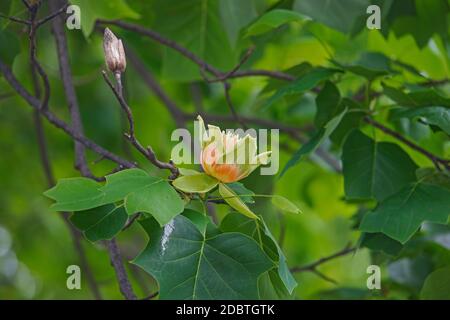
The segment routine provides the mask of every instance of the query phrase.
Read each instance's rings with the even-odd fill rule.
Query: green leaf
[[[418,46],[422,48],[427,45],[434,34],[438,34],[444,42],[448,39],[448,20],[447,16],[448,8],[448,2],[444,0],[417,0],[412,2],[415,7],[414,14],[402,17],[395,17],[397,18],[391,29],[399,36],[402,36],[406,34],[411,34]]]
[[[282,281],[276,269],[272,269],[262,275],[259,279],[258,285],[260,297],[261,300],[288,300],[293,299],[293,295],[288,292],[285,285]]]
[[[244,215],[253,219],[258,219],[258,218],[247,206],[243,201],[231,188],[226,185],[220,182],[219,187],[219,192],[220,194],[223,198],[232,208],[236,210],[240,213]]]
[[[102,185],[88,178],[70,178],[59,180],[55,186],[44,193],[44,195],[56,201],[50,208],[56,211],[78,211],[85,210],[97,207],[103,204],[104,193],[98,189],[102,186]]]
[[[362,233],[360,241],[360,246],[368,248],[373,251],[379,251],[392,256],[397,256],[403,248],[402,244],[395,240],[390,238],[382,233]]]
[[[57,211],[79,211],[91,209],[103,205],[124,200],[126,210],[129,215],[139,212],[144,212],[153,215],[162,225],[168,222],[175,216],[182,212],[184,208],[184,204],[180,197],[170,184],[162,179],[149,176],[146,172],[140,169],[127,169],[106,177],[106,182],[104,186],[90,179],[84,178],[61,179],[55,187],[45,192],[46,196],[57,201],[51,208]]]
[[[446,266],[448,267],[441,268],[433,272],[426,278],[425,282],[421,291],[421,299],[428,300],[450,300],[450,267]]]
[[[313,69],[313,67],[310,63],[306,62],[301,63],[293,66],[285,70],[283,70],[283,72],[290,75],[294,78],[299,78],[301,77]],[[284,80],[273,78],[269,78],[271,79],[267,79],[267,83],[262,92],[262,93],[271,92],[277,90],[286,86],[286,81]]]
[[[294,10],[310,17],[314,20],[324,24],[332,28],[340,31],[344,33],[349,33],[354,29],[356,24],[361,16],[366,17],[366,10],[370,3],[368,0],[341,0],[337,1],[323,0],[296,0],[293,6]]]
[[[416,180],[415,171],[417,167],[406,152],[404,152],[397,144],[384,142],[378,143],[373,140],[358,130],[354,130],[348,137],[343,147],[343,152],[342,156],[345,194],[347,199],[373,199],[381,200],[398,191],[406,185]]]
[[[246,188],[243,183],[239,182],[236,182],[232,183],[228,183],[227,186],[238,195],[243,202],[253,204],[251,203],[255,203],[254,199],[253,199],[252,195],[255,195],[254,192]]]
[[[278,195],[274,195],[271,199],[273,205],[274,205],[280,209],[287,212],[294,213],[296,214],[301,213],[301,210],[293,203],[284,197]]]
[[[334,74],[341,71],[340,70],[320,67],[317,67],[307,72],[299,78],[284,86],[275,92],[267,101],[262,108],[267,108],[284,97],[290,95],[301,94],[314,88],[321,82],[329,78]]]
[[[100,190],[105,193],[104,201],[108,203],[116,202],[124,199],[129,193],[138,191],[145,188],[164,180],[160,178],[153,177],[148,175],[148,173],[141,169],[133,168],[131,169],[123,170],[113,174],[106,176],[106,182],[104,186]]]
[[[324,87],[317,96],[316,99],[317,110],[314,122],[317,127],[321,128],[331,119],[338,113],[338,108],[340,104],[340,94],[338,89],[331,81],[326,81]]]
[[[287,261],[281,248],[263,220],[248,219],[248,218],[238,214],[230,213],[221,221],[220,229],[225,232],[238,232],[243,233],[251,237],[258,242],[260,246],[266,253],[270,257],[277,263],[276,276],[271,274],[267,280],[272,284],[266,283],[267,289],[274,290],[281,294],[284,290],[288,295],[292,294],[293,290],[297,285],[295,278],[292,275],[287,264]],[[279,288],[281,283],[283,288]]]
[[[195,54],[200,58],[213,65],[220,70],[229,70],[234,67],[237,62],[237,55],[234,51],[227,34],[221,22],[220,9],[220,1],[196,0],[185,0],[181,2],[178,0],[154,0],[153,4],[154,12],[157,12],[152,28],[161,33],[166,37],[178,43]],[[162,75],[168,78],[179,81],[189,81],[201,79],[200,67],[192,62],[184,56],[170,48],[163,47],[163,62]]]
[[[205,235],[207,231],[208,224],[212,223],[211,222],[209,218],[203,214],[194,210],[189,209],[185,209],[182,214],[190,220],[197,228],[200,233],[205,236]]]
[[[162,226],[166,224],[176,216],[182,212],[184,208],[184,203],[176,191],[172,188],[168,182],[162,180],[156,183],[152,184],[131,193],[125,198],[125,206],[126,210],[129,215],[140,212],[150,213],[159,223]]]
[[[245,32],[245,37],[257,35],[264,33],[280,26],[286,23],[297,21],[301,21],[305,19],[298,13],[294,11],[282,9],[275,9],[266,13],[260,17],[254,22],[248,26]]]
[[[201,172],[191,169],[182,168],[178,168],[181,175],[184,176],[200,174]]]
[[[224,232],[237,232],[245,234],[255,239],[255,241],[260,242],[258,234],[257,225],[258,227],[257,221],[259,220],[251,219],[236,212],[231,212],[226,215],[223,219],[220,224],[220,230]],[[269,257],[273,257],[275,252],[275,247],[271,247],[267,249],[269,250],[263,249],[268,255]]]
[[[71,222],[80,230],[82,231],[87,239],[94,242],[94,241],[111,239],[118,234],[127,222],[128,216],[123,207],[117,207],[114,205],[111,204],[84,211],[74,213],[70,218]]]
[[[443,107],[437,106],[435,107],[422,107],[410,109],[403,109],[395,114],[391,119],[392,120],[403,118],[415,119],[419,118],[424,122],[430,125],[434,125],[440,128],[450,136],[450,109]]]
[[[347,107],[344,110],[333,118],[321,129],[306,143],[301,146],[294,154],[284,167],[280,175],[280,178],[292,167],[298,163],[303,157],[311,153],[316,150],[323,141],[330,136],[337,127],[347,111]]]
[[[425,182],[431,183],[432,184],[441,186],[450,190],[450,173],[442,171],[437,171],[436,168],[419,168],[416,172],[416,176],[420,179]]]
[[[95,23],[97,19],[106,19],[113,20],[123,18],[139,19],[140,15],[136,12],[132,10],[124,0],[116,0],[112,1],[108,0],[98,0],[94,1],[90,0],[71,0],[71,4],[79,6],[81,11],[81,25],[84,36],[88,38],[94,29]]]
[[[265,222],[261,218],[261,222],[264,227],[264,232],[266,236],[270,238],[273,242],[277,249],[278,257],[278,273],[279,277],[284,284],[290,295],[298,284],[290,271],[290,270],[287,264],[287,260],[282,250],[277,241],[270,231]]]
[[[201,173],[193,175],[188,175],[179,177],[173,181],[173,186],[178,189],[184,192],[191,193],[205,193],[211,190],[217,186],[219,182],[218,180],[204,173]]]
[[[377,232],[381,232],[394,239],[402,243],[407,242],[418,229],[423,222],[428,221],[443,224],[447,223],[449,212],[450,214],[450,190],[439,186],[420,181],[409,185],[398,192],[392,195],[379,204],[374,210],[369,212],[364,216],[359,230],[372,233]]]
[[[344,116],[337,127],[330,136],[330,140],[334,142],[337,146],[341,147],[346,139],[349,133],[355,129],[360,127],[361,121],[366,114],[366,110],[362,109],[362,106],[357,103],[353,100],[346,98],[342,98],[341,105],[338,109],[339,110],[344,106],[348,107],[348,112]]]
[[[238,233],[220,233],[213,236],[201,234],[190,220],[183,216],[178,216],[170,223],[161,229],[153,219],[146,219],[140,222],[150,239],[148,245],[133,262],[153,276],[159,283],[160,299],[258,299],[257,279],[260,275],[271,268],[273,264],[259,247],[255,241],[249,237]]]
[[[360,76],[364,77],[370,81],[372,81],[377,78],[383,76],[394,73],[396,72],[391,68],[391,62],[389,58],[384,55],[380,53],[374,52],[367,52],[362,55],[358,61],[353,64],[349,65],[344,65],[334,60],[331,61],[338,67],[342,69]]]
[[[443,96],[433,88],[418,91],[414,91],[407,93],[402,90],[383,84],[383,93],[398,104],[398,105],[408,107],[416,107],[437,106],[441,106],[445,107],[450,108],[450,98],[445,97]]]

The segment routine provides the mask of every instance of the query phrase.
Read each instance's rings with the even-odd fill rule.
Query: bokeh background
[[[149,171],[160,174],[129,147],[121,135],[127,126],[117,103],[102,78],[101,71],[105,68],[102,47],[102,36],[94,27],[95,19],[123,19],[152,28],[190,48],[221,70],[229,70],[252,43],[256,51],[242,69],[286,70],[302,63],[329,66],[331,58],[342,63],[359,63],[366,66],[383,64],[385,58],[405,63],[433,79],[449,79],[448,31],[449,1],[399,0],[386,1],[352,0],[333,1],[217,0],[119,0],[99,1],[73,0],[81,8],[82,30],[66,30],[73,76],[86,136],[118,154],[136,159]],[[69,230],[59,215],[49,210],[49,201],[42,194],[48,187],[40,159],[33,111],[0,76],[0,299],[93,299],[84,276],[81,290],[66,289],[67,265],[80,264]],[[290,266],[307,264],[357,241],[360,234],[353,229],[358,206],[343,201],[343,177],[318,158],[313,156],[304,160],[282,178],[254,175],[245,180],[246,186],[258,193],[278,193],[294,201],[304,212],[299,215],[282,215],[264,201],[254,209],[262,211],[275,235],[284,234],[283,247]],[[450,262],[450,233],[445,225],[437,237],[411,245],[411,249],[393,260],[363,248],[354,253],[320,266],[322,272],[337,281],[337,286],[309,272],[295,274],[299,284],[295,291],[296,298],[350,298],[403,299],[418,298],[425,277],[436,268]],[[205,83],[197,68],[172,51],[140,35],[113,27],[114,32],[137,54],[171,98],[185,112],[229,115],[221,83]],[[125,74],[126,95],[135,115],[137,135],[141,141],[152,146],[161,159],[169,159],[171,150],[176,143],[169,140],[176,125],[166,107],[143,82],[133,67],[129,66]],[[267,110],[259,109],[269,93],[264,90],[270,79],[263,77],[248,77],[232,80],[231,96],[239,114],[275,120],[292,126],[309,128],[315,116],[315,94],[309,93],[284,101]],[[0,19],[0,55],[9,58],[15,75],[31,90],[27,33],[23,26]],[[38,57],[50,78],[52,89],[50,104],[53,111],[65,120],[69,118],[59,71],[54,38],[49,23],[40,29],[38,35]],[[73,165],[73,141],[57,129],[44,122],[53,173],[56,178],[79,176]],[[82,245],[104,298],[120,299],[121,295],[105,247],[83,240]],[[300,14],[298,18],[275,27],[269,26],[268,31],[253,37],[244,37],[246,27],[265,12],[275,9],[287,9]],[[438,154],[450,156],[449,136],[399,124],[399,128]],[[130,260],[145,247],[146,237],[137,224],[119,235],[118,241],[125,258]],[[158,288],[152,278],[132,265],[126,264],[137,295],[144,297]],[[365,26],[366,8],[371,3],[379,3],[382,8],[382,30],[368,30]],[[382,266],[383,290],[369,291],[366,286],[366,267],[374,263]],[[88,151],[87,156],[93,173],[101,176],[114,169],[113,164]],[[2,14],[26,18],[26,12],[20,0],[1,0],[0,8]],[[338,85],[342,93],[354,93],[363,83],[361,77],[347,73]],[[283,167],[299,144],[283,134],[280,164]],[[413,72],[401,71],[393,81],[414,82],[419,78]],[[428,160],[416,153],[409,153],[418,164],[429,165]],[[328,141],[324,145],[330,152],[339,155],[340,150]],[[49,13],[46,1],[42,1],[40,16]],[[227,209],[219,205],[216,212],[222,217]],[[215,122],[223,127],[232,128],[235,124]],[[210,23],[205,31],[202,18]],[[448,85],[439,89],[448,93]],[[192,128],[192,121],[187,121],[188,128]],[[325,10],[320,5],[329,2]]]

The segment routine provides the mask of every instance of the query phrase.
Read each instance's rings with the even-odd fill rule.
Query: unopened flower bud
[[[103,44],[106,63],[110,71],[114,73],[123,73],[126,68],[126,58],[124,48],[121,40],[114,35],[110,29],[106,28],[104,32],[104,40]]]

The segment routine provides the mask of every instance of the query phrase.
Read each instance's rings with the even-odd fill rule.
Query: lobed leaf
[[[450,213],[450,190],[446,188],[421,181],[408,185],[398,192],[392,195],[379,204],[374,210],[367,213],[363,218],[360,228],[361,231],[373,233],[376,232],[381,232],[403,244],[408,241],[419,228],[424,221],[446,224]]]
[[[348,137],[344,144],[342,156],[345,194],[347,199],[373,199],[382,200],[396,192],[409,183],[416,181],[415,171],[418,167],[411,159],[408,154],[401,149],[397,144],[384,142],[376,142],[358,130],[354,130]]]
[[[160,299],[258,299],[257,279],[260,275],[271,268],[274,265],[253,239],[240,233],[218,233],[212,236],[207,233],[203,235],[189,219],[181,215],[176,217],[168,224],[161,229],[153,219],[146,219],[140,222],[150,239],[147,246],[133,262],[158,280]]]
[[[70,220],[78,229],[82,231],[87,239],[94,242],[100,240],[107,240],[111,239],[118,234],[127,222],[128,216],[123,207],[117,207],[111,204],[84,211],[75,212],[70,218]]]

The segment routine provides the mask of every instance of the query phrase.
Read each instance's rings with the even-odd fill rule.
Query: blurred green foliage
[[[115,153],[135,159],[148,171],[157,176],[163,175],[129,147],[121,135],[127,126],[116,101],[100,75],[104,65],[101,34],[94,29],[95,19],[123,19],[150,28],[179,43],[220,70],[230,70],[250,45],[255,45],[255,51],[241,69],[282,70],[300,80],[311,67],[338,68],[347,72],[333,74],[326,86],[333,95],[338,89],[342,105],[325,104],[310,91],[319,81],[300,89],[293,95],[285,94],[287,83],[264,77],[233,78],[231,96],[239,114],[264,118],[300,128],[316,125],[319,130],[334,113],[318,116],[317,110],[343,107],[352,110],[343,100],[356,94],[370,82],[370,92],[383,92],[374,106],[361,102],[362,108],[378,111],[375,118],[436,155],[448,159],[450,155],[448,104],[449,80],[449,2],[444,0],[343,0],[339,1],[311,0],[280,1],[272,0],[133,0],[95,1],[73,0],[81,8],[82,30],[67,30],[71,65],[86,136]],[[367,241],[356,228],[365,214],[375,206],[374,202],[346,201],[343,175],[335,172],[315,154],[303,158],[281,178],[252,174],[245,182],[245,186],[257,194],[279,194],[296,203],[302,210],[302,215],[281,214],[266,201],[257,201],[252,210],[262,214],[275,237],[284,234],[282,247],[289,266],[304,265],[342,249],[349,242],[362,244],[356,252],[320,265],[319,270],[338,283],[333,284],[309,272],[296,273],[295,299],[394,299],[449,298],[448,293],[433,289],[442,281],[448,282],[448,267],[450,263],[450,230],[448,225],[426,224],[403,246],[382,234],[376,242]],[[85,277],[80,291],[66,289],[66,266],[80,263],[68,229],[58,214],[49,210],[49,201],[42,194],[48,187],[41,165],[32,110],[0,76],[0,283],[0,299],[92,299]],[[205,83],[197,66],[173,50],[133,32],[113,28],[115,33],[142,59],[168,94],[185,112],[195,113],[200,110],[213,114],[229,114],[221,83]],[[125,73],[126,95],[135,115],[137,135],[146,145],[151,145],[160,159],[169,159],[174,142],[170,142],[170,135],[177,126],[165,106],[143,82],[135,70],[130,66]],[[32,90],[28,51],[28,37],[24,26],[0,18],[0,59],[12,67],[15,74],[28,90]],[[38,57],[49,76],[52,89],[50,104],[55,114],[70,122],[60,76],[54,39],[48,23],[38,31]],[[58,179],[80,175],[73,167],[73,141],[61,132],[45,122],[45,129],[53,172]],[[122,298],[106,250],[102,245],[83,241],[83,247],[103,296],[112,299]],[[360,124],[357,113],[347,113],[336,131],[318,137],[328,152],[340,157],[347,130]],[[425,156],[401,144],[394,138],[369,126],[361,126],[362,132],[379,144],[394,143],[403,150],[384,150],[389,154],[404,152],[420,167],[432,167],[433,163]],[[148,237],[136,223],[118,236],[118,240],[125,259],[132,260],[144,247]],[[157,284],[149,275],[130,264],[126,264],[133,286],[141,298],[157,290]],[[366,269],[371,263],[382,267],[382,290],[368,291]],[[372,3],[381,6],[381,30],[368,30],[365,26],[367,6]],[[114,164],[87,151],[88,163],[95,174],[104,175],[114,169]],[[5,15],[28,18],[21,0],[2,0],[0,12]],[[281,170],[300,146],[297,142],[282,135]],[[409,105],[438,108],[414,112],[402,110]],[[230,211],[226,205],[217,205],[217,216],[221,219]],[[44,17],[49,11],[45,0],[38,14]],[[442,84],[425,88],[419,84],[443,80]],[[358,187],[358,193],[370,194]],[[376,167],[373,174],[381,179]],[[396,163],[404,169],[407,163]],[[272,99],[278,89],[281,94]]]

